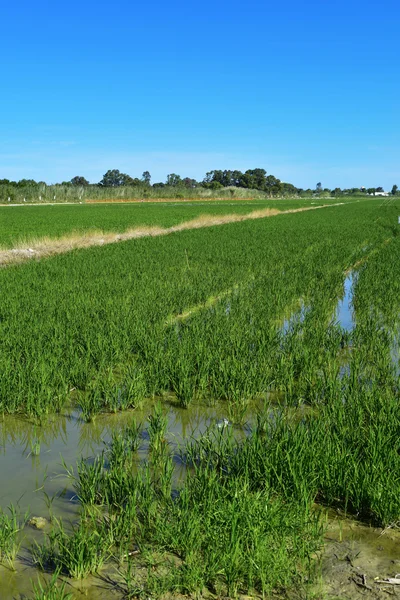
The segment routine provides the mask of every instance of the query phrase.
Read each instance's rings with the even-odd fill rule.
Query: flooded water
[[[6,513],[7,506],[13,503],[21,515],[28,511],[30,516],[49,518],[49,508],[45,493],[51,500],[51,511],[56,518],[61,518],[66,522],[78,522],[79,504],[74,492],[73,482],[68,476],[65,465],[76,469],[76,463],[81,457],[89,459],[101,453],[113,434],[133,420],[143,424],[143,434],[138,452],[140,460],[145,460],[148,453],[147,419],[155,402],[149,401],[145,409],[110,415],[100,415],[92,423],[84,423],[76,411],[69,411],[62,415],[49,418],[48,422],[41,426],[20,418],[4,417],[0,422],[0,479],[3,483],[0,494],[0,505]],[[250,405],[242,426],[233,426],[229,419],[226,404],[212,406],[202,403],[192,404],[186,409],[177,408],[170,399],[163,399],[163,407],[168,419],[167,436],[171,449],[177,459],[175,474],[177,480],[184,477],[184,468],[178,459],[179,448],[187,440],[200,437],[211,425],[219,428],[234,427],[235,435],[245,436],[249,430],[248,423],[256,407]],[[33,597],[31,580],[36,581],[39,573],[32,563],[32,558],[29,549],[34,541],[42,542],[46,531],[51,527],[48,523],[42,532],[27,524],[21,533],[22,545],[14,570],[0,564],[0,600],[12,600]],[[110,586],[102,584],[99,578],[91,577],[80,583],[68,580],[68,592],[74,591],[74,598],[108,599],[122,596],[112,592]],[[112,573],[115,579],[115,565]],[[107,573],[108,566],[102,574]]]
[[[394,334],[393,339],[391,346],[391,359],[394,366],[397,377],[400,377],[400,329],[397,329]]]
[[[80,457],[89,458],[100,454],[110,440],[113,432],[119,430],[134,418],[137,423],[143,423],[144,429],[153,403],[149,403],[146,409],[114,414],[100,415],[90,423],[83,422],[77,412],[70,412],[60,416],[50,417],[47,423],[41,426],[16,417],[4,417],[0,422],[0,480],[7,483],[2,489],[0,496],[0,505],[5,508],[10,502],[17,503],[21,512],[28,510],[32,514],[46,517],[46,506],[44,500],[43,489],[51,497],[56,494],[53,507],[55,514],[62,517],[74,518],[77,514],[78,505],[74,497],[72,482],[68,477],[63,463],[73,468]],[[188,409],[182,409],[167,403],[165,409],[168,420],[167,435],[172,451],[177,451],[182,443],[186,440],[199,437],[210,425],[224,423],[224,418],[229,422],[226,406],[199,404],[191,404]],[[139,451],[139,457],[144,460],[148,451],[148,438],[144,430]]]
[[[357,273],[351,272],[346,276],[344,283],[344,288],[343,297],[338,302],[335,314],[334,321],[339,324],[341,328],[348,332],[352,331],[355,326],[355,317],[352,304],[353,292],[353,288],[356,282]]]
[[[309,312],[310,308],[304,304],[303,299],[300,299],[297,306],[295,310],[290,311],[289,315],[284,317],[282,321],[281,331],[284,335],[291,331],[294,327],[301,325],[304,321],[308,312]]]

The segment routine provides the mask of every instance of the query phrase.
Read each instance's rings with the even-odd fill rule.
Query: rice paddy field
[[[141,226],[157,226],[170,227],[206,214],[217,217],[224,214],[247,214],[253,211],[268,208],[283,210],[322,204],[337,203],[338,199],[315,199],[241,199],[217,201],[211,200],[151,202],[152,201],[140,201],[125,204],[121,203],[81,204],[77,202],[70,204],[28,204],[24,206],[0,204],[0,248],[17,247],[22,244],[28,244],[43,237],[57,238],[68,235],[80,235],[93,232],[123,232],[130,228]],[[345,198],[339,201],[350,201]]]
[[[0,479],[0,599],[57,599],[212,598],[324,599],[383,598],[399,593],[400,537],[400,418],[399,406],[400,202],[369,199],[294,213],[285,213],[81,249],[0,268]],[[169,227],[198,217],[276,208],[274,202],[241,203],[73,206],[0,207],[0,244],[6,249],[42,237],[57,237],[86,230],[119,231],[139,225]],[[312,206],[316,199],[278,205],[281,210]]]

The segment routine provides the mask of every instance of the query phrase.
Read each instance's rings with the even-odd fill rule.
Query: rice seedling
[[[31,600],[72,600],[73,594],[66,592],[66,582],[59,582],[59,573],[60,572],[56,571],[48,582],[43,582],[39,577],[36,584],[33,584],[33,590],[34,594]]]
[[[36,543],[32,550],[33,561],[42,571],[51,570],[58,571],[75,579],[81,579],[90,574],[97,572],[102,566],[109,555],[109,547],[106,540],[100,536],[99,532],[94,528],[92,523],[83,522],[72,530],[72,533],[67,533],[61,521],[56,526],[47,536],[47,540],[42,544]]]
[[[9,516],[0,508],[0,562],[9,566],[12,567],[19,550],[21,544],[21,540],[19,534],[28,519],[28,515],[26,514],[21,517],[18,513],[16,507],[11,503],[8,508]]]
[[[161,402],[157,402],[154,407],[153,412],[148,418],[149,425],[148,432],[150,443],[150,451],[157,456],[162,455],[166,446],[166,437],[165,439],[167,424],[167,420],[162,407]]]
[[[125,594],[197,593],[205,587],[217,595],[252,593],[267,595],[304,586],[313,578],[314,553],[321,547],[323,524],[313,509],[315,501],[382,527],[400,520],[398,366],[393,348],[398,344],[400,239],[389,226],[396,210],[389,207],[377,225],[377,205],[365,203],[361,206],[351,205],[266,221],[237,223],[215,230],[182,232],[167,239],[137,240],[113,247],[91,249],[0,273],[2,290],[0,356],[0,411],[28,415],[37,422],[70,401],[80,407],[82,419],[91,421],[101,412],[117,412],[141,406],[155,396],[167,397],[171,405],[189,408],[202,401],[221,403],[229,425],[213,426],[201,437],[185,446],[180,457],[187,470],[179,479],[172,445],[168,444],[167,415],[158,397],[143,434],[138,420],[131,421],[112,434],[105,450],[92,460],[79,460],[76,471],[69,470],[81,508],[81,523],[68,531],[60,523],[33,552],[38,566],[80,578],[98,570],[111,554],[119,560]],[[138,550],[147,574],[140,582],[134,574]],[[150,444],[147,458],[136,452],[143,441],[142,452]]]

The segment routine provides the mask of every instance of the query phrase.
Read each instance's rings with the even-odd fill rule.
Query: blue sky
[[[400,185],[400,102],[399,51],[400,5],[395,0],[279,1],[176,1],[165,2],[100,1],[36,2],[4,0],[1,7],[0,64],[2,73],[0,95],[0,178],[31,178],[55,183],[81,174],[93,182],[99,181],[107,169],[118,168],[134,177],[149,169],[153,182],[163,180],[172,172],[201,179],[207,170],[260,168],[300,187],[314,187],[319,180],[325,187],[376,186]]]

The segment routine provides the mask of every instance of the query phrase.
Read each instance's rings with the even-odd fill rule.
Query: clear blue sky
[[[31,178],[55,183],[81,174],[93,182],[99,181],[106,170],[116,167],[134,177],[149,169],[153,182],[165,179],[169,172],[201,179],[207,170],[260,168],[300,187],[314,187],[319,180],[325,186],[400,186],[400,41],[400,6],[397,0],[352,0],[210,1],[100,1],[36,2],[4,0],[0,10],[1,29],[0,40],[1,87],[0,94],[0,178]]]

